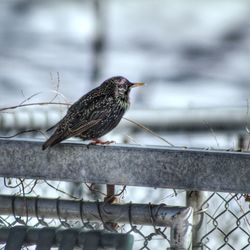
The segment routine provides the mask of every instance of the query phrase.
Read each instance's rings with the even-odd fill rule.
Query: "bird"
[[[132,83],[127,78],[120,76],[115,76],[106,80],[99,86],[93,89],[81,97],[81,98],[71,105],[66,114],[61,120],[48,130],[54,129],[54,133],[46,140],[42,146],[43,151],[44,150],[49,147],[51,147],[70,137],[79,137],[83,140],[92,140],[92,144],[109,144],[109,141],[101,141],[99,138],[111,131],[118,125],[124,114],[130,105],[129,97],[130,91],[133,87],[142,86],[145,84],[141,82]]]

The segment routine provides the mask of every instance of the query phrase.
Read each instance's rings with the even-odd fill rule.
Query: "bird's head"
[[[144,83],[140,82],[133,83],[124,77],[120,76],[116,76],[106,80],[104,83],[106,84],[108,88],[112,89],[115,96],[116,97],[126,100],[128,98],[131,88],[144,85]]]

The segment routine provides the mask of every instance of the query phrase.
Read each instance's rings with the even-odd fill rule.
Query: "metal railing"
[[[40,226],[46,224],[46,218],[57,219],[61,226],[71,228],[72,221],[81,221],[83,226],[87,225],[92,227],[92,223],[100,222],[105,230],[115,230],[114,224],[125,224],[129,226],[126,231],[140,235],[144,241],[142,249],[150,249],[148,243],[155,237],[160,236],[162,240],[169,242],[169,249],[192,249],[192,244],[194,249],[221,249],[229,247],[233,249],[238,249],[231,241],[231,237],[235,236],[235,231],[244,234],[243,250],[250,246],[246,238],[250,239],[249,226],[249,212],[246,208],[249,196],[231,194],[200,192],[200,190],[207,190],[219,192],[224,191],[242,193],[249,193],[248,171],[250,160],[250,154],[246,152],[217,151],[166,147],[148,147],[123,145],[107,146],[88,146],[82,143],[62,143],[46,151],[41,150],[42,142],[29,140],[0,140],[0,176],[5,177],[5,182],[10,178],[19,178],[22,197],[13,195],[0,195],[0,214],[1,222],[10,227],[17,224],[28,225],[28,222],[36,220]],[[187,193],[187,201],[186,206],[168,206],[160,204],[112,204],[108,202],[57,199],[34,197],[29,197],[37,183],[28,186],[32,186],[29,191],[24,192],[24,179],[57,180],[62,181],[129,185],[142,187],[144,186],[196,190]],[[230,214],[235,219],[235,224],[227,223],[228,229],[223,223],[224,214]],[[211,247],[210,236],[221,238],[221,247]],[[144,234],[138,226],[149,225],[154,229],[148,235]],[[170,237],[165,230],[170,227]],[[4,184],[13,189],[15,185]],[[217,199],[215,203],[211,203],[213,197]],[[231,207],[233,203],[237,205],[236,209]]]
[[[133,225],[152,225],[155,227],[171,227],[170,240],[170,249],[190,249],[192,238],[192,225],[193,213],[192,208],[176,207],[167,207],[166,205],[136,204],[110,204],[106,202],[95,202],[77,201],[61,199],[49,199],[34,197],[20,197],[1,195],[0,198],[0,215],[8,215],[12,213],[16,216],[26,216],[38,218],[55,218],[66,222],[70,220],[86,220],[91,222],[96,221],[101,221],[105,226],[109,223],[123,223],[130,224],[133,229]]]
[[[45,151],[41,151],[42,141],[4,140],[0,140],[0,150],[1,154],[0,163],[0,176],[4,177],[29,178],[78,182],[123,185],[170,188],[190,190],[203,190],[210,191],[244,193],[250,193],[249,178],[250,153],[246,152],[242,152],[190,149],[169,147],[141,146],[131,146],[119,144],[112,146],[87,145],[83,143],[62,143],[54,147]]]

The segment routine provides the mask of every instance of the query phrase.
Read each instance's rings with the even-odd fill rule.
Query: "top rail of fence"
[[[88,146],[82,143],[62,143],[50,149],[43,151],[41,150],[42,141],[22,140],[8,140],[2,139],[0,142],[0,176],[5,177],[16,177],[20,178],[53,180],[107,184],[170,188],[192,190],[201,190],[243,193],[250,193],[249,177],[250,175],[250,153],[246,152],[215,151],[203,149],[190,149],[169,147],[140,146],[119,144],[106,146],[92,145]]]

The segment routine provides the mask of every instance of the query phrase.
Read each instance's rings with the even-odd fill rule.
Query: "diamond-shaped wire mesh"
[[[208,198],[206,199],[200,209],[204,212],[204,219],[203,226],[206,227],[206,233],[201,237],[200,241],[200,245],[205,249],[236,249],[234,250],[243,249],[248,249],[250,246],[250,224],[249,203],[245,199],[245,195],[226,193],[213,193],[209,192]]]
[[[248,196],[240,194],[222,193],[204,192],[204,199],[199,209],[198,213],[202,213],[203,217],[201,224],[202,232],[194,245],[195,249],[248,249],[250,246],[250,214]],[[16,215],[13,209],[5,216],[0,216],[0,226],[11,227],[18,225],[30,226],[39,228],[42,227],[75,228],[81,228],[87,231],[95,229],[105,230],[115,232],[130,233],[135,236],[135,249],[167,249],[170,245],[170,228],[150,226],[134,225],[130,223],[124,225],[112,223],[106,223],[101,220],[98,222],[91,222],[83,220],[65,220],[60,218],[60,214],[56,219],[41,218],[38,216],[31,218],[28,214],[24,217],[20,217]],[[74,199],[79,199],[77,193],[86,200],[100,198],[104,195],[100,187],[99,191],[87,188],[80,184],[81,191],[77,190],[80,185],[71,186],[62,182],[53,182],[37,180],[10,179],[2,178],[1,193],[7,194],[26,196],[37,196],[47,194],[48,197],[58,199],[59,196]],[[159,189],[145,189],[141,191],[142,188],[138,187],[136,188],[128,188],[117,197],[118,202],[127,202],[129,198],[141,197],[142,201],[163,202],[169,205],[180,205],[185,206],[185,196],[183,191],[179,191],[175,193],[171,190]],[[135,193],[135,197],[131,196],[131,193]],[[140,196],[141,192],[145,195]]]
[[[198,244],[194,244],[202,249],[248,249],[250,246],[250,215],[248,198],[246,195],[226,193],[218,193],[206,192],[206,198],[199,209],[203,214],[203,220],[201,224],[203,233],[198,240]],[[22,217],[16,216],[14,211],[9,211],[9,215],[0,217],[0,226],[11,227],[18,225],[25,225],[39,228],[48,226],[62,228],[83,228],[84,230],[103,229],[115,232],[132,233],[135,237],[135,249],[168,249],[170,240],[170,229],[162,227],[135,225],[129,223],[124,225],[105,223],[103,221],[97,222],[70,220],[61,219],[59,214],[57,219],[40,218],[39,216],[31,218],[29,215]],[[33,195],[42,195],[46,194],[48,197],[58,199],[59,196],[74,199],[78,198],[74,192],[79,193],[86,199],[92,199],[98,195],[101,197],[101,188],[98,193],[85,187],[81,192],[76,190],[79,185],[72,189],[66,183],[30,180],[12,179],[2,179],[1,193],[26,196]],[[143,189],[147,196],[142,196],[142,199],[148,198],[154,201],[160,201],[172,205],[176,204],[185,206],[185,197],[182,190],[175,193],[171,190],[158,189],[154,190],[150,189]],[[119,202],[124,202],[131,197],[130,188],[124,192],[118,197]],[[140,188],[131,188],[133,194]]]
[[[0,215],[0,227],[7,227],[11,228],[18,225],[28,226],[36,228],[49,227],[56,227],[60,229],[77,228],[85,231],[94,230],[103,230],[111,232],[124,233],[129,233],[134,235],[135,240],[134,245],[134,249],[167,249],[169,246],[169,228],[161,227],[155,227],[152,222],[152,226],[134,225],[131,223],[125,224],[107,223],[103,221],[101,215],[99,222],[92,222],[84,220],[68,220],[62,219],[59,211],[56,218],[51,219],[47,218],[43,218],[38,215],[35,217],[31,217],[27,212],[26,216],[20,217],[15,214],[15,207],[12,207],[11,211],[9,211],[9,215]],[[50,198],[54,198],[56,200],[63,198],[79,199],[74,192],[78,193],[69,183],[29,180],[10,178],[12,179],[2,178],[1,181],[2,182],[0,194],[13,194],[13,201],[17,195],[22,196],[32,196],[36,195],[39,200],[39,195],[46,196]],[[92,190],[81,184],[82,189],[80,193],[85,200],[96,199],[96,194],[100,199],[103,195],[101,189],[97,191]],[[123,192],[119,198],[121,203],[124,198],[126,196]],[[4,249],[4,243],[0,246]],[[79,185],[74,186],[79,188]]]

